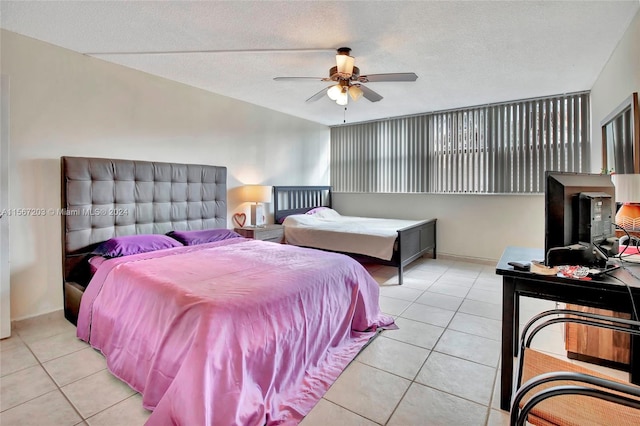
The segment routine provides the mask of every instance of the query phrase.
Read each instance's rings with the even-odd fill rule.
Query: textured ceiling
[[[259,2],[190,2],[174,1],[152,2],[23,2],[1,1],[0,8],[2,28],[115,63],[306,119],[328,125],[354,122],[590,89],[639,7],[639,1],[580,2],[514,1],[492,2],[321,2],[317,1]],[[385,98],[374,104],[364,99],[349,103],[346,111],[325,97],[314,103],[304,103],[306,99],[329,84],[321,81],[273,81],[276,76],[327,76],[329,68],[335,64],[334,48],[349,46],[362,74],[414,72],[419,76],[417,82],[369,83],[369,87]],[[140,54],[134,52],[199,51],[215,51],[206,53]]]

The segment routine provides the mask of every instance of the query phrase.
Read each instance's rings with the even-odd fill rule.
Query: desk
[[[586,281],[549,276],[536,275],[529,272],[514,271],[513,267],[507,265],[509,261],[540,260],[544,258],[543,250],[507,246],[496,268],[496,273],[503,276],[502,344],[501,357],[502,366],[501,375],[501,391],[500,408],[509,411],[513,382],[513,358],[517,353],[519,342],[519,297],[524,296],[611,310],[619,312],[632,313],[632,308],[629,292],[624,284],[611,277],[603,276]],[[630,380],[636,384],[640,384],[640,337],[633,337],[631,341],[630,364]],[[636,301],[637,306],[640,310],[640,281],[626,270],[618,269],[611,274],[629,285]],[[640,275],[640,269],[636,266],[632,266],[635,275]]]

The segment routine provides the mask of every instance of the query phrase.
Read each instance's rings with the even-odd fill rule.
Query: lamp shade
[[[612,181],[615,187],[615,201],[621,203],[640,203],[640,174],[612,174]]]
[[[349,94],[354,101],[356,101],[360,99],[363,95],[363,91],[357,86],[352,86],[348,88]]]
[[[616,224],[624,229],[628,232],[640,232],[640,174],[615,174],[611,176],[615,187],[616,201],[622,204],[615,217]]]
[[[337,97],[336,102],[339,105],[344,106],[348,104],[348,94],[346,90],[345,90]]]
[[[330,99],[336,101],[341,94],[342,92],[342,87],[338,84],[333,86],[332,86],[327,90],[327,94]]]
[[[271,194],[272,190],[271,186],[259,185],[247,185],[243,187],[242,199],[247,202],[263,203],[267,203],[271,202]]]
[[[336,55],[337,69],[338,73],[346,77],[350,77],[353,73],[354,64],[356,59],[348,55],[342,54]]]

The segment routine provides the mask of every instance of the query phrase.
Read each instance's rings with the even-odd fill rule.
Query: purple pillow
[[[233,238],[237,238],[242,236],[231,230],[225,229],[208,229],[204,230],[182,231],[172,231],[166,234],[172,238],[187,246],[202,244]]]
[[[145,234],[141,235],[132,235],[112,238],[100,244],[92,253],[98,255],[109,258],[124,256],[148,252],[158,250],[183,246],[179,242],[165,235],[157,234]]]

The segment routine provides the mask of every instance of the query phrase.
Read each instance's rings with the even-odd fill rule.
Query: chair
[[[527,420],[530,424],[546,426],[557,425],[583,426],[590,425],[640,425],[640,387],[558,358],[553,357],[530,348],[534,336],[545,327],[554,324],[571,322],[610,329],[640,336],[640,322],[631,320],[563,309],[554,309],[540,314],[531,319],[522,332],[520,343],[520,353],[516,387],[517,389],[512,399],[510,425],[524,425]]]

